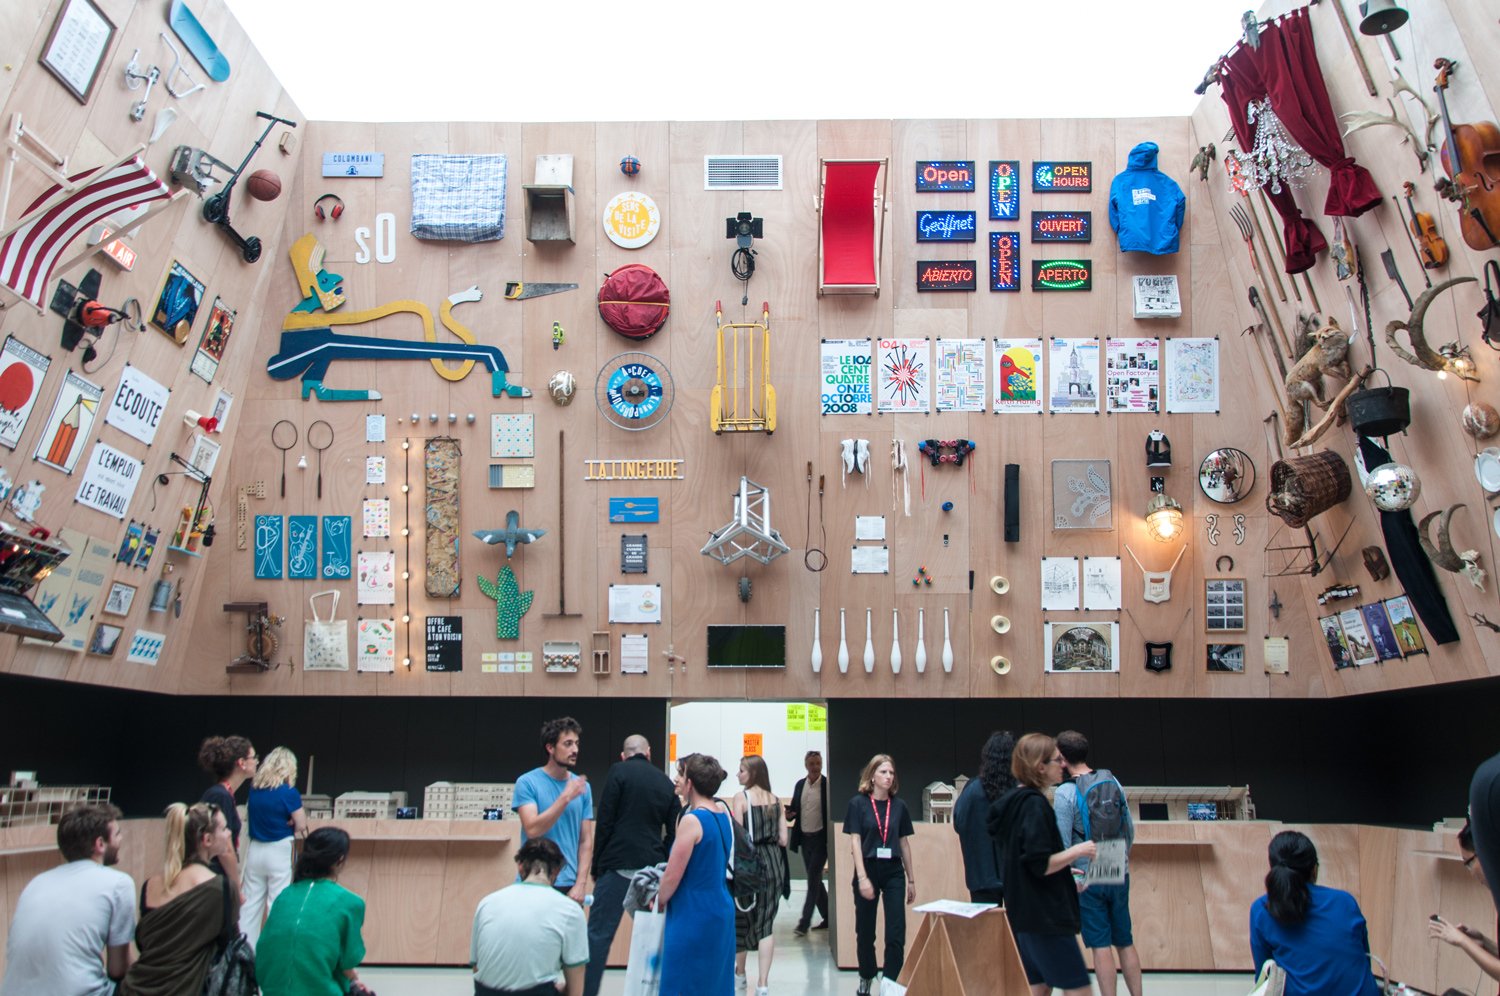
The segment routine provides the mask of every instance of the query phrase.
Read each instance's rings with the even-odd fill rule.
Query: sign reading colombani
[[[1032,243],[1045,242],[1091,242],[1091,211],[1033,211],[1031,215],[1031,239]]]
[[[975,242],[977,237],[976,211],[922,211],[917,213],[916,220],[917,242]]]
[[[1019,292],[1021,288],[1020,245],[1020,232],[991,232],[990,237],[990,290],[997,292]]]
[[[1091,260],[1032,260],[1032,289],[1040,291],[1086,291],[1091,289]]]
[[[1018,220],[1020,216],[1019,161],[990,161],[990,220]]]
[[[1092,192],[1092,170],[1090,162],[1068,161],[1034,161],[1032,175],[1032,192]]]
[[[916,161],[916,192],[971,192],[975,190],[975,163],[971,161]]]
[[[924,260],[917,263],[917,291],[922,292],[951,291],[975,291],[977,287],[976,275],[977,269],[976,260]]]

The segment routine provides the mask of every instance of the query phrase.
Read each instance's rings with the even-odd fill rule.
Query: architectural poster
[[[1079,563],[1076,557],[1043,557],[1041,561],[1041,609],[1046,610],[1078,611],[1080,603]]]
[[[1118,611],[1121,607],[1121,562],[1119,557],[1084,557],[1083,562],[1083,608],[1087,611]]]
[[[1098,379],[1100,342],[1096,339],[1052,338],[1050,342],[1048,365],[1050,381],[1050,395],[1049,410],[1053,413],[1099,413]]]
[[[1118,623],[1108,622],[1104,623],[1078,620],[1066,622],[1045,622],[1045,670],[1049,673],[1095,672],[1111,673],[1119,671],[1119,652]]]

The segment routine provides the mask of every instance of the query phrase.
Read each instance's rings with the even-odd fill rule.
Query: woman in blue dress
[[[732,996],[734,990],[733,969],[735,956],[734,905],[726,880],[726,871],[734,842],[726,808],[714,798],[727,774],[714,758],[696,753],[685,758],[686,811],[677,825],[676,836],[657,895],[666,912],[660,996]]]

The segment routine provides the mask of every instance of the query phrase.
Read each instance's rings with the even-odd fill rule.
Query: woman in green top
[[[280,893],[273,904],[256,949],[256,972],[263,996],[338,996],[365,992],[355,971],[366,953],[361,933],[365,910],[365,901],[336,882],[349,854],[350,838],[345,831],[330,826],[313,831],[305,840],[294,873],[293,884]]]

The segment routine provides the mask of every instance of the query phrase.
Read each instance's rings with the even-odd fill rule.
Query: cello
[[[1438,96],[1445,133],[1445,141],[1440,151],[1441,161],[1451,180],[1440,181],[1437,188],[1441,194],[1459,205],[1460,232],[1465,243],[1472,249],[1482,251],[1500,245],[1500,129],[1493,121],[1454,125],[1446,105],[1445,92],[1457,64],[1446,58],[1438,58],[1433,65],[1437,72],[1434,89]]]

